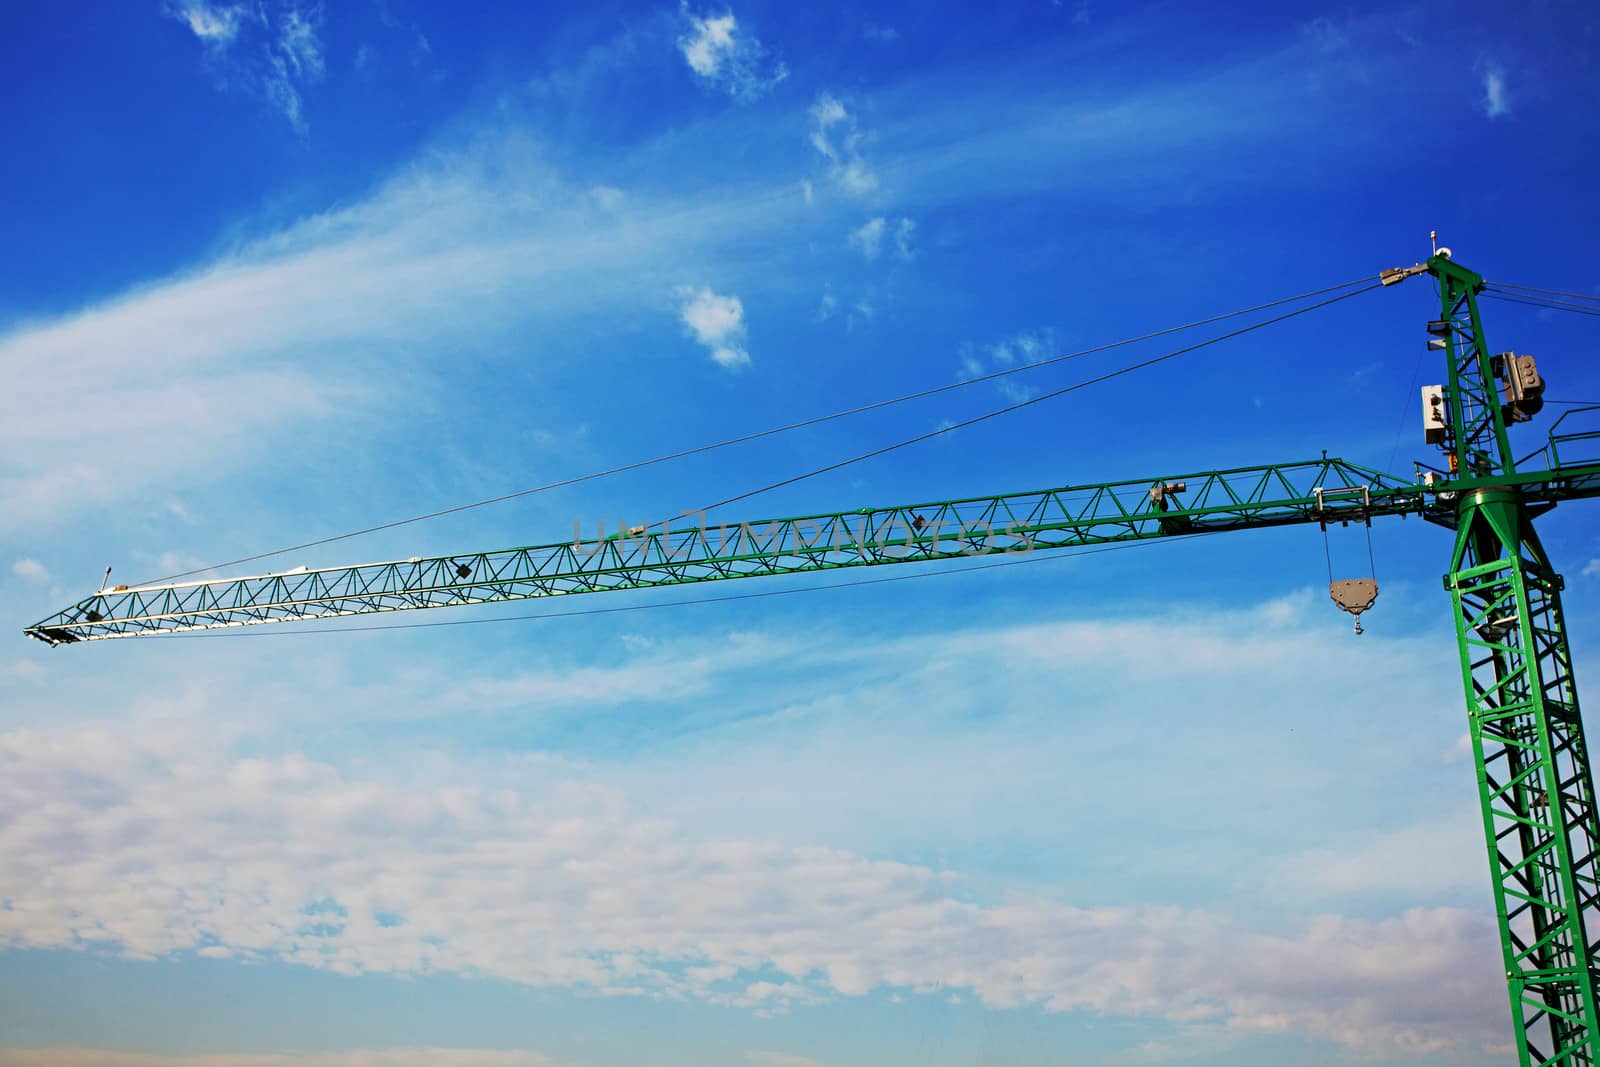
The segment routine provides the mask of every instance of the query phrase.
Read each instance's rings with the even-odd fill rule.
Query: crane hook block
[[[1355,617],[1355,633],[1359,635],[1364,632],[1360,621],[1361,614],[1372,607],[1378,596],[1378,584],[1374,578],[1338,580],[1331,582],[1329,588],[1330,596],[1337,607]]]

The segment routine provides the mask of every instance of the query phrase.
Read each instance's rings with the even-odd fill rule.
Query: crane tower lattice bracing
[[[1534,531],[1529,499],[1513,485],[1492,484],[1516,473],[1494,357],[1488,352],[1476,302],[1483,278],[1437,256],[1428,264],[1440,283],[1442,317],[1432,327],[1449,354],[1451,413],[1448,451],[1451,469],[1486,485],[1458,494],[1455,546],[1445,584],[1452,594],[1478,784],[1505,969],[1521,1066],[1593,1067],[1599,1058],[1596,997],[1600,892],[1600,828],[1560,599],[1562,585]]]

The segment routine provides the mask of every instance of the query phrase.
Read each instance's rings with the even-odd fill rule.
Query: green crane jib
[[[1561,583],[1535,534],[1531,520],[1560,501],[1600,496],[1600,462],[1561,462],[1554,432],[1538,469],[1518,472],[1508,441],[1507,423],[1525,421],[1539,410],[1543,385],[1529,357],[1490,354],[1476,304],[1485,281],[1440,250],[1424,264],[1382,272],[1385,286],[1427,272],[1439,280],[1442,313],[1428,324],[1429,347],[1446,355],[1447,381],[1422,390],[1425,437],[1445,451],[1446,468],[1406,480],[1331,458],[742,523],[709,525],[701,512],[653,524],[538,546],[244,577],[104,589],[24,630],[51,645],[263,624],[818,571],[1045,551],[1295,524],[1368,523],[1377,517],[1414,515],[1455,531],[1447,588],[1452,595],[1484,826],[1520,1064],[1600,1067],[1600,941],[1600,828],[1560,604]],[[1376,594],[1375,584],[1348,580],[1329,589],[1337,604],[1358,616]]]
[[[1338,460],[1324,459],[1309,462],[880,508],[709,527],[698,513],[658,527],[633,527],[586,542],[578,529],[572,542],[223,580],[114,589],[101,592],[26,630],[30,635],[57,643],[413,609],[998,554],[1011,554],[1266,526],[1358,519],[1374,514],[1420,513],[1430,504],[1423,489]]]

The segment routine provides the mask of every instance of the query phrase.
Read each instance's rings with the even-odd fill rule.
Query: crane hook
[[[1337,580],[1330,583],[1329,588],[1330,596],[1336,606],[1354,616],[1354,631],[1358,636],[1364,632],[1360,619],[1362,613],[1372,607],[1378,597],[1378,584],[1374,578],[1360,579],[1362,578]]]

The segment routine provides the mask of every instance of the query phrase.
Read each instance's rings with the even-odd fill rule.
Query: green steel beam
[[[633,528],[585,542],[576,528],[571,542],[352,566],[101,591],[25,629],[26,634],[53,644],[605,591],[1064,548],[1301,523],[1364,520],[1376,515],[1447,513],[1421,487],[1337,459],[1313,461],[907,505],[713,526],[694,516],[673,527]]]
[[[1600,827],[1560,601],[1562,586],[1532,527],[1533,516],[1559,497],[1545,471],[1519,474],[1508,442],[1505,412],[1476,305],[1483,278],[1437,255],[1426,266],[1440,280],[1441,320],[1429,332],[1444,339],[1448,359],[1449,455],[1457,534],[1446,586],[1452,596],[1484,828],[1519,1063],[1524,1067],[1593,1067],[1600,1059],[1600,1015],[1596,1002],[1600,948]],[[1592,495],[1589,475],[1578,475],[1567,484],[1578,495]]]
[[[1443,332],[1448,374],[1447,397],[1450,414],[1450,439],[1446,446],[1453,476],[1474,477],[1498,473],[1511,474],[1515,467],[1507,433],[1499,387],[1490,367],[1491,356],[1483,342],[1483,331],[1476,298],[1485,279],[1438,254],[1427,261],[1426,268],[1440,280]]]

